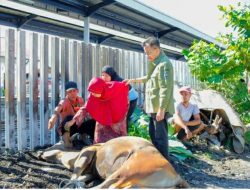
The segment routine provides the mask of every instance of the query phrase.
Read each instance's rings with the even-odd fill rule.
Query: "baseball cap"
[[[179,89],[179,93],[183,92],[187,92],[192,93],[192,91],[191,87],[188,86],[184,86]]]
[[[74,89],[78,89],[77,86],[77,85],[74,81],[70,81],[66,83],[65,86],[65,91],[68,91]]]

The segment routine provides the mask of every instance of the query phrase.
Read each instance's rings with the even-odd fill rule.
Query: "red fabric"
[[[111,125],[119,122],[125,117],[128,110],[129,103],[128,98],[128,86],[125,85],[125,83],[113,81],[109,82],[105,82],[100,78],[93,78],[90,82],[89,84],[88,91],[94,93],[101,94],[101,98],[97,98],[90,94],[89,98],[86,104],[86,108],[87,110],[94,119],[98,122],[103,125],[109,126]]]

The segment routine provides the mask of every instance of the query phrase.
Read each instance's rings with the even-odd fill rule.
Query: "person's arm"
[[[185,125],[190,126],[196,126],[201,124],[200,111],[197,105],[195,103],[193,106],[192,114],[194,118],[194,120],[186,122]]]
[[[53,128],[62,110],[62,106],[63,107],[60,103],[54,110],[54,112],[48,122],[48,128],[49,130]]]
[[[192,137],[192,132],[190,131],[188,127],[182,119],[179,113],[180,112],[177,112],[174,120],[175,124],[179,126],[184,129],[184,130],[187,135],[187,139],[190,139],[188,138]]]
[[[190,126],[196,126],[201,124],[200,114],[199,113],[194,115],[192,116],[194,116],[194,120],[186,122],[185,121],[185,125]]]
[[[148,65],[148,70],[147,75],[144,76],[139,78],[131,79],[126,79],[122,81],[126,83],[126,84],[137,83],[145,83],[151,76],[151,75],[153,72],[155,68],[155,64],[153,62],[149,62]]]
[[[147,76],[144,76],[144,77],[132,79],[126,79],[122,81],[125,82],[127,85],[133,83],[143,83],[147,80]]]

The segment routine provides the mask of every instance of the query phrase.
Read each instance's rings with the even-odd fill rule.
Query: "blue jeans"
[[[156,113],[154,113],[150,114],[149,130],[149,134],[152,142],[154,145],[163,156],[164,156],[167,160],[169,155],[168,150],[168,134],[167,121],[170,116],[171,115],[167,112],[166,112],[163,120],[159,121],[156,121]]]

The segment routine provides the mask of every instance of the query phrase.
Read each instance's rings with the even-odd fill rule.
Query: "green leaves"
[[[149,140],[150,139],[148,130],[149,116],[143,113],[144,112],[137,107],[136,108],[134,112],[131,117],[131,119],[129,123],[129,128],[128,135],[131,136],[138,136]]]
[[[246,143],[250,144],[250,131],[248,131],[244,134],[244,138],[246,142]]]
[[[207,85],[208,88],[211,88],[221,92],[231,104],[240,114],[242,120],[245,123],[250,120],[249,112],[250,104],[250,96],[247,92],[247,82],[245,73],[249,73],[250,71],[250,4],[242,6],[239,4],[237,8],[230,6],[228,7],[218,6],[219,10],[223,12],[223,17],[226,21],[225,25],[234,28],[238,35],[235,38],[233,34],[219,35],[216,39],[226,47],[225,50],[213,44],[209,44],[203,41],[194,41],[192,45],[189,49],[186,49],[182,52],[186,59],[192,74]]]

